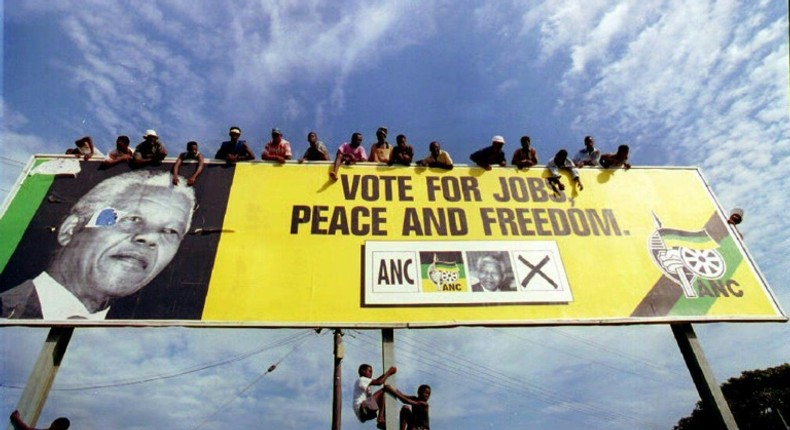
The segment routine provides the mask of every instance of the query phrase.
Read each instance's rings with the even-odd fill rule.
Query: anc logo
[[[463,258],[460,252],[440,252],[420,252],[420,259],[423,272],[423,291],[467,291],[467,285],[463,268]],[[426,281],[430,279],[430,283]]]
[[[698,296],[693,286],[697,279],[718,280],[725,274],[727,268],[725,260],[717,249],[719,244],[715,242],[705,230],[693,231],[686,231],[662,227],[658,218],[653,214],[656,229],[649,238],[648,248],[654,261],[666,276],[682,287],[685,297],[694,298]]]

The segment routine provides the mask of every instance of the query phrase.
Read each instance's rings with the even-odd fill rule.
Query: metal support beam
[[[18,403],[17,408],[23,421],[31,427],[35,426],[45,403],[51,387],[65,353],[74,329],[73,327],[52,327],[50,330]],[[9,424],[8,430],[14,430],[13,424]]]
[[[709,365],[704,355],[702,348],[690,323],[683,323],[679,324],[671,324],[672,330],[684,359],[703,403],[717,421],[717,428],[729,430],[738,430],[737,424]]]
[[[390,328],[386,329],[382,329],[382,372],[395,365],[394,330]],[[397,399],[390,395],[384,395],[385,401],[386,430],[393,430],[398,429],[399,423],[399,411]],[[395,386],[395,375],[389,377],[386,383]]]
[[[341,372],[342,368],[341,363],[344,356],[344,352],[342,340],[342,331],[339,329],[334,329],[334,351],[333,349],[334,360],[333,400],[332,421],[332,430],[340,430],[341,428],[342,391],[341,378]]]

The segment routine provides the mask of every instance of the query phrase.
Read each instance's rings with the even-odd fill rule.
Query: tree
[[[790,369],[790,362],[779,366],[762,370],[745,371],[739,377],[730,379],[721,385],[724,397],[727,401],[740,430],[787,430],[790,423]],[[709,430],[714,429],[715,420],[711,418],[710,413],[700,400],[690,416],[681,419],[673,430]]]

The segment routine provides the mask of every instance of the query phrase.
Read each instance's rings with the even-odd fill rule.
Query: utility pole
[[[718,422],[717,428],[729,430],[738,430],[738,427],[726,400],[704,355],[702,348],[690,323],[680,323],[678,324],[670,324],[679,347],[702,401]]]
[[[332,421],[332,430],[341,430],[341,425],[342,392],[341,377],[341,372],[342,368],[341,364],[344,354],[342,339],[342,331],[339,329],[334,329],[334,351],[333,349],[334,360],[333,400]]]
[[[23,421],[31,426],[35,426],[42,410],[74,330],[74,327],[67,327],[53,326],[50,330],[37,360],[25,386],[17,406]],[[13,430],[14,424],[9,424],[8,429]]]
[[[394,330],[392,328],[382,329],[382,352],[383,364],[382,368],[384,372],[395,364]],[[386,429],[391,430],[397,429],[399,420],[397,399],[392,396],[385,393],[384,398]],[[388,377],[388,384],[395,385],[395,375]]]

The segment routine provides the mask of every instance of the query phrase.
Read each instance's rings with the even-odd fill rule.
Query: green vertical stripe
[[[25,179],[0,221],[0,272],[4,271],[6,265],[11,257],[54,180],[55,175],[34,175]],[[39,164],[45,160],[38,160],[35,165]]]

